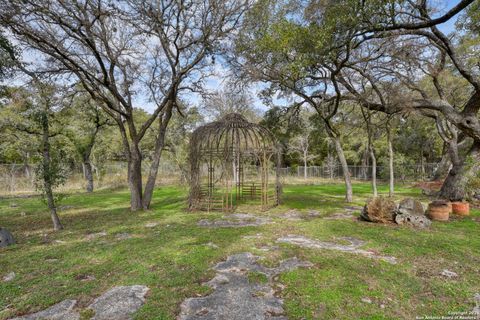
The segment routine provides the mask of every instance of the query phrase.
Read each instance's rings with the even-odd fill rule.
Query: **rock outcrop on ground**
[[[217,273],[215,277],[207,283],[214,291],[207,296],[203,297],[190,298],[184,301],[181,306],[181,312],[178,319],[183,320],[227,319],[231,320],[260,319],[278,320],[285,319],[282,299],[276,297],[273,285],[273,278],[280,273],[300,267],[310,267],[312,263],[300,261],[296,258],[289,259],[281,262],[277,268],[266,268],[256,261],[260,258],[249,253],[240,253],[228,257],[226,261],[217,264],[214,268]],[[263,275],[264,281],[258,280],[252,280],[248,275]]]
[[[145,303],[145,296],[149,290],[148,287],[141,285],[135,285],[131,286],[118,286],[111,289],[94,300],[87,308],[93,311],[93,316],[90,320],[128,320],[132,319],[132,315]],[[77,301],[68,299],[60,302],[42,311],[28,315],[11,319],[12,320],[80,320],[80,312],[76,309]]]

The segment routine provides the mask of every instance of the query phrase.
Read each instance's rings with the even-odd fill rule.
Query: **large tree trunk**
[[[131,211],[137,211],[143,209],[142,202],[142,173],[141,169],[142,165],[142,159],[140,151],[138,145],[133,145],[130,151],[129,159],[128,164],[128,183],[131,196],[130,197],[130,205]]]
[[[163,118],[159,118],[159,132],[156,141],[154,153],[151,164],[149,174],[145,188],[142,205],[144,210],[146,210],[150,207],[158,171],[160,161],[162,152],[165,145],[165,139],[166,131],[167,127],[172,115],[173,104],[168,104]]]
[[[373,193],[373,196],[376,197],[378,196],[376,177],[377,173],[376,170],[376,156],[375,156],[373,148],[371,146],[369,147],[370,157],[372,161],[372,168],[371,172],[372,176],[371,180]]]
[[[93,192],[94,188],[94,184],[93,175],[92,166],[88,158],[85,162],[85,159],[82,165],[83,165],[85,178],[87,183],[86,187],[86,191],[89,192]]]
[[[476,140],[473,144],[466,156],[460,159],[457,157],[458,161],[454,161],[453,165],[448,174],[439,193],[439,198],[447,199],[453,201],[459,201],[465,199],[467,192],[466,188],[468,180],[474,175],[478,174],[480,167],[480,140]],[[453,153],[451,156],[454,157]]]
[[[335,136],[331,138],[335,141],[334,142],[337,154],[338,157],[341,164],[345,183],[346,189],[346,194],[345,198],[346,202],[352,202],[353,200],[353,194],[350,173],[348,167],[348,165],[345,157],[339,136]]]
[[[64,228],[61,223],[56,210],[56,206],[53,194],[52,187],[51,157],[50,155],[49,126],[48,116],[45,112],[41,115],[42,127],[42,165],[43,183],[45,195],[47,201],[47,205],[50,211],[51,217],[55,232]]]

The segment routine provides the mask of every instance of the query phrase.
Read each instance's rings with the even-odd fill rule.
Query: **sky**
[[[214,75],[209,78],[205,81],[205,88],[209,91],[221,90],[223,89],[228,90],[226,86],[229,79],[225,76],[229,74],[228,68],[222,60],[218,58],[216,61]],[[254,102],[254,108],[263,112],[269,108],[258,97],[259,92],[267,85],[258,83],[251,85],[250,92]],[[436,3],[439,10],[438,16],[439,15],[443,14],[457,4],[460,1],[448,0],[431,0]],[[139,97],[135,102],[136,106],[141,108],[151,113],[155,108],[154,104],[148,101],[148,97]],[[440,30],[448,34],[454,31],[454,26],[458,15],[438,26]],[[202,102],[201,97],[197,94],[189,93],[183,95],[181,98],[189,102],[193,105],[199,106]],[[273,98],[274,103],[280,105],[286,105],[292,103],[283,98]],[[33,54],[27,54],[23,59],[34,61],[37,57]]]
[[[217,75],[209,78],[205,84],[206,89],[211,90],[220,90],[224,88],[228,79],[221,76],[228,74],[227,66],[217,63],[216,70]],[[258,98],[258,94],[266,84],[253,84],[251,87],[251,92],[253,99],[255,108],[263,112],[269,108]],[[436,3],[439,10],[438,16],[446,12],[455,6],[460,1],[448,0],[432,0]],[[451,19],[444,23],[438,25],[438,28],[444,33],[448,34],[454,31],[455,23],[458,17],[458,14]],[[190,102],[195,105],[201,104],[201,100],[199,96],[191,93],[190,95],[183,96]],[[290,103],[284,99],[274,99],[274,102],[280,104]]]

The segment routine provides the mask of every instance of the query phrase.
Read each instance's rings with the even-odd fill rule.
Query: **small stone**
[[[385,305],[383,304],[381,304],[380,307],[381,309],[385,309]]]
[[[477,319],[480,318],[480,293],[476,293],[474,296],[474,298],[476,306],[473,308],[472,313],[476,315],[477,315]]]
[[[206,246],[217,249],[218,248],[220,247],[212,242],[208,242],[208,243],[204,245]]]
[[[16,276],[15,272],[11,272],[9,273],[3,277],[3,281],[6,282],[8,282],[14,280],[14,279]]]
[[[102,237],[107,235],[106,231],[103,231],[101,232],[88,234],[85,238],[87,240],[93,240],[99,237]]]
[[[441,275],[446,277],[449,278],[453,278],[458,277],[458,274],[452,271],[445,269],[441,272]]]
[[[150,222],[144,225],[146,226],[144,227],[149,228],[153,228],[159,225],[157,224],[159,223],[154,222]]]
[[[370,304],[372,303],[372,300],[369,298],[365,297],[361,299],[362,302]]]
[[[120,233],[116,235],[116,239],[119,240],[124,240],[128,239],[132,237],[129,233],[123,232],[125,233]]]
[[[0,247],[5,247],[11,245],[15,243],[14,239],[12,235],[8,230],[4,228],[0,228]]]
[[[21,212],[20,215],[21,217],[25,217],[26,216],[26,212]]]

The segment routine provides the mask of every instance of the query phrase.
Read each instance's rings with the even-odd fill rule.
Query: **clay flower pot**
[[[452,210],[453,214],[454,214],[462,216],[468,216],[469,214],[469,203],[467,202],[460,201],[456,202],[452,202]]]
[[[452,211],[452,206],[450,202],[448,201],[440,200],[436,200],[429,204],[428,207],[427,211],[427,215],[431,220],[442,221],[448,221],[449,217],[449,215]]]

